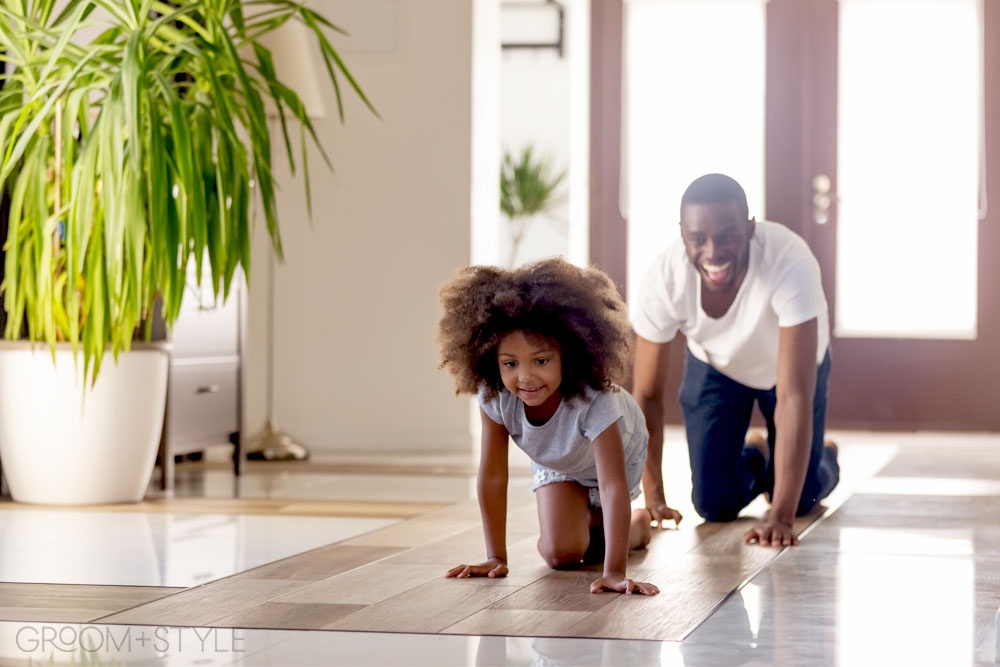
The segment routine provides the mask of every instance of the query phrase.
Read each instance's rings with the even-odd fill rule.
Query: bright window
[[[978,194],[981,139],[981,27],[977,0],[841,0],[839,34],[838,193],[835,333],[840,336],[970,339],[976,332]]]
[[[625,130],[623,189],[626,195],[622,210],[628,222],[628,295],[633,296],[652,259],[678,235],[679,199],[689,183],[705,173],[722,172],[738,180],[747,192],[751,215],[763,216],[765,49],[765,0],[627,0],[625,8],[625,62],[623,123]]]

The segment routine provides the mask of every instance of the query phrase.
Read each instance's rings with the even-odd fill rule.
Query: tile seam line
[[[679,641],[683,642],[714,615],[749,583],[775,562],[790,549],[796,548],[789,546],[785,546],[780,548],[774,556],[754,570],[731,591],[727,594],[700,620],[681,634]],[[807,536],[812,530],[840,508],[846,500],[832,507],[828,507],[816,520],[811,523],[799,534],[800,538]]]

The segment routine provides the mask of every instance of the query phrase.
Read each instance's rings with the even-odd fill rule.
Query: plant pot
[[[48,345],[4,341],[0,346],[0,462],[14,501],[50,505],[74,505],[139,502],[144,496],[150,480],[162,432],[165,407],[169,359],[169,343],[134,343],[130,352],[120,354],[117,362],[107,353],[95,385],[82,389],[82,356],[75,360],[68,345],[57,345],[54,362]]]

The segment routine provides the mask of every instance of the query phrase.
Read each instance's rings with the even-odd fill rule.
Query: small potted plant
[[[158,303],[168,328],[180,312],[189,262],[208,262],[212,291],[224,298],[236,277],[249,271],[252,211],[260,209],[276,254],[281,255],[268,114],[280,119],[279,145],[309,181],[305,153],[292,148],[310,141],[323,150],[298,93],[279,80],[265,38],[289,22],[299,22],[317,42],[340,109],[342,87],[349,87],[372,108],[330,41],[328,32],[340,29],[306,5],[288,0],[5,0],[0,7],[0,57],[6,64],[0,100],[0,193],[7,214],[2,292],[6,338],[30,340],[31,348],[14,350],[14,361],[0,355],[0,460],[15,500],[64,503],[140,500],[151,474],[163,418],[167,361],[161,351],[149,369],[133,368],[133,336]],[[56,447],[85,422],[99,422],[96,440],[105,441],[111,427],[129,427],[123,453],[76,444],[70,453]],[[123,369],[151,393],[149,408],[136,406],[137,387],[104,397],[106,376]],[[57,372],[69,377],[70,389],[58,394],[33,380]],[[134,460],[140,478],[123,485],[124,465]],[[27,480],[42,477],[55,490],[31,491]],[[33,407],[8,402],[34,394],[40,402]],[[28,362],[47,364],[48,370],[29,370]],[[67,491],[78,488],[78,500]]]
[[[539,215],[548,215],[565,199],[558,189],[566,177],[566,170],[554,175],[549,159],[536,158],[533,146],[527,145],[516,158],[509,151],[505,151],[501,165],[500,202],[501,210],[508,219],[511,242],[508,266],[514,268],[519,248],[532,220]]]

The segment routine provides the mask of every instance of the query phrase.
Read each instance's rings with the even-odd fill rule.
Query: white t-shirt
[[[694,356],[734,380],[755,389],[770,389],[776,385],[779,330],[818,318],[817,364],[822,362],[829,344],[828,308],[822,287],[819,264],[803,239],[779,223],[758,221],[751,242],[747,273],[729,310],[719,319],[708,316],[701,307],[701,274],[688,260],[683,241],[679,238],[657,257],[647,271],[632,311],[632,325],[639,336],[656,344],[671,341],[679,331],[686,336],[688,348]]]
[[[537,426],[531,424],[526,417],[523,402],[503,387],[492,400],[484,401],[482,392],[477,396],[482,409],[491,420],[504,426],[515,443],[536,463],[569,477],[596,485],[597,474],[593,440],[615,423],[619,425],[626,463],[639,455],[645,457],[648,435],[643,415],[634,398],[622,388],[617,391],[597,391],[587,386],[584,396],[561,401],[554,415],[544,424]],[[629,480],[630,486],[638,484],[637,480]]]

